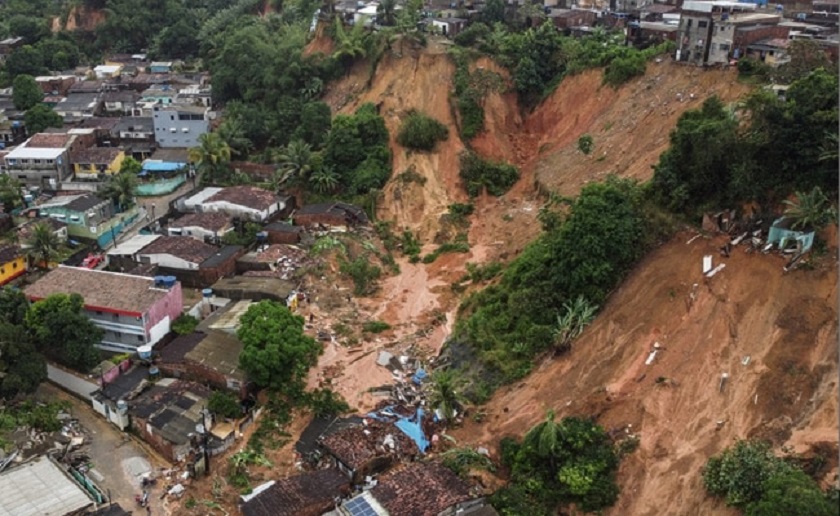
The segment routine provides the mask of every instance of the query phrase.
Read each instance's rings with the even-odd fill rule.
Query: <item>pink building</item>
[[[171,324],[183,312],[182,286],[177,282],[158,282],[151,278],[120,273],[65,266],[60,266],[24,290],[26,295],[32,301],[37,301],[54,294],[79,294],[84,298],[86,315],[95,324],[105,331],[99,348],[116,352],[133,352],[143,346],[153,346],[169,333]]]

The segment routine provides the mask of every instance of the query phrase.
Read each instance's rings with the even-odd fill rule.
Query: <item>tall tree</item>
[[[453,370],[443,370],[435,373],[432,378],[432,387],[430,403],[432,408],[440,411],[443,417],[447,420],[452,421],[463,405],[464,398],[457,390],[457,380]]]
[[[0,174],[0,201],[3,205],[5,213],[9,213],[16,208],[23,205],[23,199],[21,190],[23,186],[21,182],[7,174]]]
[[[250,306],[241,319],[237,334],[244,347],[239,359],[240,365],[257,386],[279,391],[297,388],[311,366],[315,364],[321,349],[315,340],[303,333],[304,318],[291,313],[287,307],[274,301],[262,301]]]
[[[393,26],[396,22],[396,10],[397,4],[396,0],[381,0],[377,8],[377,20],[380,25],[387,26]]]
[[[100,356],[96,346],[101,340],[104,332],[92,323],[83,313],[84,299],[77,294],[55,294],[33,304],[25,318],[26,326],[33,337],[37,348],[47,356],[67,366],[82,372],[88,372],[99,362]]]
[[[205,133],[199,139],[200,146],[189,150],[189,159],[195,164],[200,172],[205,175],[207,181],[213,183],[219,180],[227,174],[226,168],[231,158],[231,147],[216,133]]]
[[[25,125],[28,133],[33,134],[41,132],[48,128],[59,128],[63,126],[63,118],[49,107],[43,104],[37,104],[27,110],[24,116]]]
[[[36,223],[33,227],[31,236],[27,242],[28,247],[27,254],[34,263],[40,267],[49,268],[51,262],[56,259],[60,246],[60,242],[59,238],[48,224],[44,223]]]
[[[40,87],[31,75],[22,74],[14,78],[13,85],[13,103],[18,110],[24,111],[29,109],[39,103],[43,98],[43,93]]]
[[[0,399],[10,399],[20,395],[30,394],[34,392],[40,383],[45,380],[47,375],[45,362],[43,358],[36,350],[29,335],[23,325],[0,320]]]

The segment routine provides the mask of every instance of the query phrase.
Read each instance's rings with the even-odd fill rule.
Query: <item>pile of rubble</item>
[[[257,250],[254,259],[259,262],[268,264],[268,270],[251,270],[243,273],[244,276],[269,277],[274,277],[285,280],[289,280],[295,277],[297,271],[302,267],[306,267],[314,264],[315,262],[306,250],[296,246],[288,244],[273,244],[275,245],[262,246]]]

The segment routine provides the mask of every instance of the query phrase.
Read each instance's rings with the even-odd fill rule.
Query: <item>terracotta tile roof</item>
[[[190,237],[180,236],[162,236],[138,252],[140,255],[161,254],[169,254],[193,263],[199,264],[212,256],[218,252],[219,248],[205,243]]]
[[[257,494],[241,505],[242,516],[296,516],[319,515],[334,508],[334,500],[349,490],[349,480],[340,472],[332,468],[312,472],[276,481],[272,486]]]
[[[31,299],[39,300],[57,293],[76,293],[84,298],[86,306],[93,310],[100,309],[113,310],[135,314],[146,312],[150,307],[169,293],[164,289],[154,288],[154,280],[149,278],[105,271],[74,267],[59,266],[25,289],[25,294]]]
[[[250,207],[259,210],[264,210],[279,202],[279,198],[273,193],[264,189],[246,185],[240,186],[226,187],[209,198],[204,202],[209,203],[220,201],[225,201],[234,204]]]
[[[376,500],[391,514],[403,516],[435,516],[447,509],[471,499],[469,486],[450,470],[438,463],[422,463],[418,462],[410,465],[401,470],[382,478],[371,491]]]
[[[416,455],[418,451],[416,444],[408,437],[391,423],[386,423],[374,420],[368,420],[368,424],[351,427],[324,437],[321,441],[322,446],[329,452],[350,468],[355,470],[363,466],[376,457],[390,456],[395,457]],[[396,446],[392,450],[383,445],[388,435],[392,436]]]
[[[220,212],[203,212],[187,214],[169,223],[169,228],[199,227],[216,232],[220,231],[230,225],[231,221],[231,217],[224,213]]]
[[[109,165],[115,160],[121,151],[117,148],[113,147],[93,147],[76,151],[70,153],[70,163],[100,165]]]
[[[0,248],[0,264],[5,264],[11,261],[20,256],[21,252],[19,247],[15,245],[5,245]]]
[[[67,226],[67,224],[51,217],[44,217],[36,219],[27,222],[18,228],[18,240],[24,243],[31,238],[36,225],[40,224],[44,224],[48,226],[55,232]]]
[[[37,133],[30,138],[26,144],[26,147],[33,148],[66,148],[73,136],[67,133]]]

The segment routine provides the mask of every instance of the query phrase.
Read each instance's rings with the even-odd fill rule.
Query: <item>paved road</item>
[[[90,475],[104,491],[109,492],[113,501],[120,504],[124,510],[139,512],[133,496],[141,492],[140,478],[143,474],[159,467],[162,463],[143,447],[93,411],[92,407],[49,383],[43,383],[35,394],[37,398],[43,400],[69,400],[72,405],[71,412],[92,439],[85,447],[93,465]],[[155,506],[160,504],[159,498],[161,486],[150,493],[152,514],[164,514],[160,509],[155,510]]]

